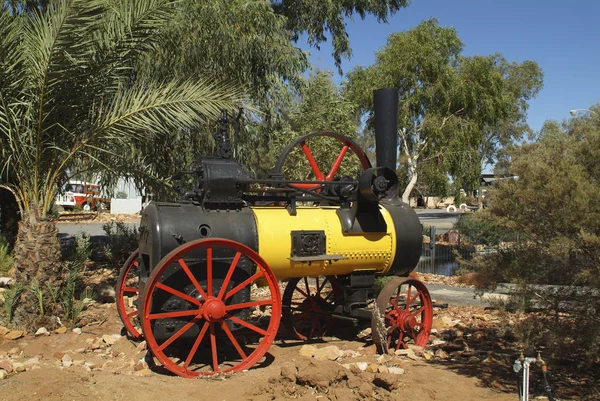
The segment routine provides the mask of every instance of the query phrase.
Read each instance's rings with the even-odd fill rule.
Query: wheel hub
[[[212,322],[216,322],[222,320],[226,313],[225,306],[224,302],[216,298],[212,298],[207,300],[203,307],[203,315],[206,320]]]
[[[396,327],[405,332],[414,329],[418,324],[417,320],[413,315],[406,311],[399,313],[393,310],[388,316],[389,321],[390,325]]]

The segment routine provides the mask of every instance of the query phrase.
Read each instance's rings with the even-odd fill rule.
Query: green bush
[[[509,231],[500,227],[496,224],[490,221],[482,219],[478,213],[462,215],[455,224],[455,228],[459,230],[462,239],[466,240],[472,244],[477,245],[496,246],[505,241],[514,241],[516,236]]]
[[[114,223],[107,223],[102,226],[108,238],[108,243],[104,249],[104,254],[107,262],[118,268],[124,263],[132,252],[138,248],[139,236],[137,227],[131,226],[121,222]]]
[[[9,252],[9,246],[4,237],[0,235],[0,275],[5,276],[7,275],[14,265],[14,260],[11,252]]]

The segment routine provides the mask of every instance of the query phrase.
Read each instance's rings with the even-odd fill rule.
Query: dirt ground
[[[427,401],[432,400],[457,401],[480,400],[513,401],[518,399],[512,364],[518,353],[518,348],[503,327],[500,312],[473,307],[435,307],[433,334],[427,348],[414,347],[394,355],[378,355],[370,339],[369,329],[329,338],[307,345],[301,342],[287,340],[283,330],[258,365],[246,372],[208,378],[186,379],[171,375],[159,366],[147,365],[145,342],[134,342],[120,335],[122,328],[114,303],[92,304],[84,313],[81,328],[35,336],[30,333],[12,340],[20,334],[14,331],[0,333],[0,368],[9,373],[0,381],[0,400],[148,400],[155,399],[190,400],[195,399],[218,400],[398,400]],[[532,394],[541,394],[538,372],[532,369]],[[576,391],[567,391],[563,388],[560,399],[582,399]],[[342,356],[329,358],[315,352],[327,347]],[[551,384],[561,387],[563,382]]]

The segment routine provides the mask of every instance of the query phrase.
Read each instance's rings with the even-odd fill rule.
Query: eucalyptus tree
[[[537,93],[541,85],[541,73],[536,63],[528,61],[522,64],[509,64],[500,55],[466,57],[461,55],[463,44],[454,28],[442,27],[434,19],[423,22],[411,30],[390,35],[384,48],[378,52],[374,65],[364,68],[359,67],[349,73],[346,88],[348,95],[361,109],[361,114],[367,116],[370,127],[373,113],[372,90],[380,87],[394,87],[399,89],[399,133],[402,169],[408,174],[402,197],[406,203],[422,175],[439,188],[444,186],[448,175],[474,184],[478,180],[482,167],[481,162],[494,157],[500,145],[521,136],[526,126],[525,119],[528,100]]]
[[[15,250],[17,282],[24,284],[35,278],[51,287],[59,287],[63,276],[57,232],[54,222],[46,219],[60,183],[70,168],[83,160],[101,161],[100,155],[110,154],[117,149],[127,148],[174,129],[196,127],[219,115],[221,109],[238,107],[243,97],[237,86],[198,75],[176,79],[132,79],[132,67],[161,40],[160,31],[173,20],[172,12],[175,0],[58,0],[51,2],[44,11],[35,10],[19,14],[8,10],[3,3],[0,11],[0,133],[2,186],[13,194],[19,206],[21,217]]]

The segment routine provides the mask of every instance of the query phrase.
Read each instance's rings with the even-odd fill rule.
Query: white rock
[[[4,371],[6,370],[0,369],[0,380],[1,380],[5,379],[8,375],[8,372]]]
[[[110,335],[104,335],[103,334],[102,339],[106,344],[111,345],[115,344],[115,343],[123,338],[124,337],[119,334],[114,334]]]
[[[46,336],[51,335],[45,327],[41,327],[36,331],[35,335],[36,337],[41,336]]]
[[[65,354],[62,358],[61,360],[64,367],[68,367],[72,366],[73,362],[71,357],[69,354]]]
[[[31,367],[39,364],[40,363],[40,359],[37,357],[33,357],[35,358],[31,358],[25,361],[24,364],[27,367]]]
[[[75,328],[71,331],[74,333],[78,335],[82,334],[82,332],[81,328]]]
[[[391,373],[400,375],[405,373],[404,369],[403,369],[399,367],[388,367],[388,372]]]
[[[356,365],[361,371],[365,371],[367,368],[368,367],[368,363],[366,362],[357,362]]]
[[[12,368],[13,366],[13,370],[17,372],[22,372],[26,371],[26,368],[24,364],[22,363],[14,362]]]

